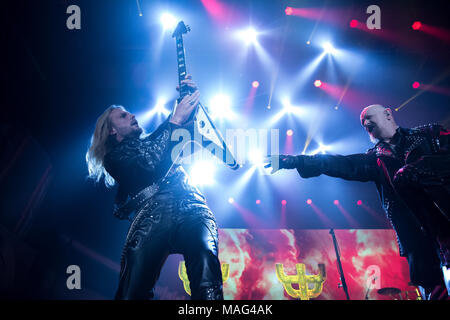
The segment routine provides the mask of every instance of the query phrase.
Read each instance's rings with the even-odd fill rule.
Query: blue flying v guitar
[[[238,169],[239,165],[230,151],[220,132],[216,128],[206,110],[200,102],[194,111],[192,118],[194,130],[196,130],[197,136],[202,136],[202,146],[211,152],[213,150],[221,152],[214,152],[213,154],[225,163],[229,167],[234,170]],[[178,103],[187,95],[191,93],[190,88],[180,82],[185,79],[187,73],[186,68],[185,53],[183,41],[183,35],[190,31],[189,27],[185,25],[183,21],[180,21],[172,35],[176,40],[178,72],[179,88],[180,96],[178,99]]]

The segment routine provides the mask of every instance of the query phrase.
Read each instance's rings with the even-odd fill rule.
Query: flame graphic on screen
[[[296,275],[296,264],[304,264],[308,275],[317,275],[320,271],[318,265],[324,263],[326,271],[326,280],[321,294],[316,299],[344,300],[346,298],[343,289],[338,287],[340,279],[336,263],[336,255],[332,240],[328,230],[270,229],[219,229],[219,258],[222,264],[229,264],[229,276],[224,285],[224,297],[228,300],[240,300],[291,299],[278,279],[276,273],[276,263],[282,264],[286,275]],[[399,256],[398,248],[393,230],[359,230],[334,230],[340,248],[341,260],[350,296],[353,300],[372,299],[392,299],[401,297],[383,296],[377,293],[377,289],[385,287],[394,287],[402,290],[404,299],[407,290],[409,299],[416,299],[415,287],[409,286],[409,273],[406,259]],[[180,255],[173,258],[169,258],[162,272],[156,288],[158,299],[189,299],[177,274],[178,264],[184,258]]]
[[[337,289],[340,279],[336,264],[336,256],[332,241],[328,230],[297,230],[279,229],[267,230],[227,229],[220,231],[220,261],[230,265],[230,276],[224,287],[225,299],[235,300],[246,299],[252,300],[267,299],[292,299],[286,292],[276,276],[275,266],[278,262],[283,264],[286,274],[296,274],[295,264],[302,263],[306,265],[307,274],[319,274],[318,264],[325,264],[327,272],[327,278],[322,294],[316,299],[345,299],[345,295],[342,289]],[[352,299],[364,299],[367,292],[369,299],[390,299],[390,297],[380,296],[375,288],[367,289],[370,266],[377,266],[381,271],[378,283],[383,287],[395,287],[405,291],[414,292],[414,287],[408,286],[409,278],[408,267],[405,259],[400,257],[394,235],[392,230],[336,230],[336,236],[340,245],[341,259],[346,279]]]

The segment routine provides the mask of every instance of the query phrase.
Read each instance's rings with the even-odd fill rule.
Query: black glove
[[[272,167],[272,170],[271,175],[280,169],[298,169],[302,167],[303,165],[303,156],[301,155],[297,156],[287,155],[271,155],[266,158],[269,163],[265,165],[265,169],[266,168]]]

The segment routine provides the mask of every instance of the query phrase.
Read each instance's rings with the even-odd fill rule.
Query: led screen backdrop
[[[338,287],[340,283],[334,246],[329,230],[312,230],[272,229],[268,230],[252,229],[220,229],[220,256],[224,281],[224,295],[226,300],[303,299],[346,299],[343,289]],[[351,299],[360,300],[367,299],[417,299],[416,288],[408,285],[409,273],[406,259],[399,256],[398,248],[393,230],[334,230],[339,245],[342,264]],[[156,299],[188,299],[190,290],[182,255],[174,255],[169,257],[163,269],[156,288]],[[386,287],[393,287],[402,290],[401,296],[381,296],[376,290]],[[319,269],[319,264],[324,265]]]

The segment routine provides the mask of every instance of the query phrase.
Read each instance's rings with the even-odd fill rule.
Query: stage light
[[[287,203],[287,201],[286,200],[282,200],[281,203],[284,207]]]
[[[208,107],[210,111],[210,114],[213,119],[220,118],[225,118],[229,119],[233,118],[233,113],[231,109],[231,100],[229,96],[224,94],[218,94],[211,99]]]
[[[339,109],[339,106],[335,106],[334,109],[337,110]]]
[[[165,30],[169,29],[173,29],[176,26],[177,20],[174,16],[168,13],[163,13],[160,18],[160,21],[164,29]]]
[[[158,99],[157,103],[154,108],[154,112],[157,113],[161,114],[161,113],[165,115],[169,115],[170,113],[170,111],[165,108],[166,100],[167,99]]]
[[[334,202],[332,202],[336,205],[339,205],[339,201],[338,200],[334,200]]]
[[[420,29],[422,25],[420,21],[415,21],[412,25],[412,29],[414,30],[418,30]]]
[[[232,204],[234,203],[234,198],[230,197],[228,200],[229,203]]]
[[[289,99],[286,98],[282,100],[283,108],[283,113],[294,114],[301,114],[302,112],[301,108],[293,106],[289,100]]]
[[[350,27],[352,28],[356,28],[358,25],[358,20],[354,19],[353,18],[350,22]]]
[[[254,150],[250,150],[248,154],[248,158],[250,163],[255,166],[262,166],[264,163],[264,156],[262,152],[258,150],[252,149]]]
[[[322,82],[319,80],[315,80],[314,82],[314,86],[317,87],[321,87],[322,86]]]
[[[307,107],[305,107],[293,106],[288,98],[285,98],[280,101],[283,107],[282,109],[273,116],[271,117],[266,125],[271,126],[277,122],[282,118],[287,115],[290,116],[292,115],[303,118],[303,116],[308,115],[309,111]]]
[[[241,31],[238,33],[239,37],[243,40],[248,44],[253,44],[257,43],[258,33],[253,27],[250,27],[245,30]]]
[[[258,199],[257,201],[256,199],[256,203],[258,206],[261,202],[262,201]]]
[[[286,7],[285,12],[286,15],[292,15],[293,13],[293,8],[291,7]]]
[[[311,205],[312,204],[312,200],[311,199],[307,199],[307,201],[306,201],[308,205]]]
[[[259,86],[259,82],[257,81],[253,81],[252,84],[253,89],[254,88],[258,88]]]
[[[281,100],[282,106],[283,104],[283,110],[284,108],[285,112],[288,112],[289,110],[292,106],[290,100],[287,98],[285,98]]]
[[[330,148],[332,147],[328,146],[322,144],[319,144],[319,146],[318,151],[322,153],[323,154],[327,153],[325,152],[331,149]]]
[[[420,83],[416,81],[414,82],[413,82],[412,86],[414,89],[418,89],[420,87]]]
[[[164,98],[160,98],[152,109],[145,113],[137,116],[138,119],[142,124],[151,119],[154,115],[159,114],[169,115],[171,112],[165,108],[165,105],[167,100]]]
[[[357,203],[358,206],[361,206],[362,205],[362,201],[360,200],[358,200]]]
[[[308,45],[312,44],[311,43],[311,41],[309,40],[305,43]]]
[[[215,183],[214,179],[215,167],[213,163],[209,161],[200,161],[196,163],[195,163],[191,169],[190,171],[190,175],[192,184],[197,186],[204,185],[211,185]]]
[[[329,54],[333,54],[336,53],[336,50],[330,42],[325,42],[323,45],[324,52]]]
[[[273,125],[285,116],[291,116],[293,115],[302,119],[304,119],[303,117],[308,115],[310,111],[308,107],[302,106],[293,106],[288,98],[285,98],[280,101],[283,107],[283,108],[270,118],[266,124],[267,126],[271,126]]]
[[[329,150],[332,148],[330,146],[322,145],[324,144],[319,144],[319,146],[315,151],[310,154],[311,155],[315,155],[319,153],[324,154]]]
[[[292,136],[293,135],[293,131],[294,130],[290,129],[286,131],[286,135],[288,136]]]

